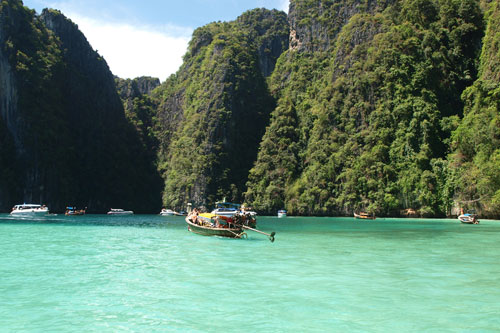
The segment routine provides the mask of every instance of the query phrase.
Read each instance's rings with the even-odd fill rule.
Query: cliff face
[[[159,138],[157,115],[159,104],[158,100],[153,96],[153,92],[160,84],[159,79],[150,77],[140,77],[133,79],[125,79],[115,78],[117,89],[125,109],[125,114],[129,122],[134,125],[135,129],[138,134],[143,147],[144,153],[149,161],[156,161],[159,147]],[[156,189],[160,190],[162,181],[159,178],[159,174],[155,172],[157,180]]]
[[[265,78],[272,71],[279,56],[287,47],[288,29],[285,13],[258,9],[246,13],[233,22],[210,24],[195,31],[183,64],[178,73],[167,80],[155,93],[161,102],[158,116],[160,127],[160,163],[165,179],[164,203],[169,206],[182,208],[187,202],[208,207],[225,196],[229,200],[241,200],[248,172],[256,156],[258,144],[266,126],[269,113],[275,105],[269,93]]]
[[[16,150],[14,140],[17,141],[18,150],[22,150],[22,144],[19,133],[17,133],[17,124],[19,120],[17,116],[17,100],[18,96],[12,68],[9,63],[7,55],[3,47],[0,51],[0,147],[0,170],[3,170],[0,174],[0,211],[7,211],[10,207],[11,202],[20,196],[16,188],[14,180],[19,176],[16,170]],[[5,16],[0,14],[0,45],[6,45]]]
[[[497,218],[500,214],[500,107],[499,99],[500,93],[500,55],[498,51],[500,47],[500,3],[496,1],[486,5],[487,11],[487,26],[481,55],[479,76],[472,86],[468,87],[462,95],[465,103],[464,116],[453,133],[451,146],[453,150],[449,157],[451,175],[448,182],[454,191],[454,198],[457,208],[468,210],[473,209],[483,217],[490,217]]]
[[[272,213],[285,206],[292,214],[319,215],[351,214],[357,210],[371,211],[379,215],[394,215],[407,208],[417,209],[422,216],[443,215],[450,212],[450,187],[447,183],[446,143],[450,138],[450,124],[461,115],[463,105],[460,96],[465,88],[473,82],[477,72],[476,64],[483,30],[479,2],[474,0],[459,2],[412,1],[326,1],[292,0],[290,4],[290,50],[281,56],[271,78],[271,89],[279,99],[261,145],[257,162],[250,172],[246,201],[263,212]]]
[[[151,95],[152,91],[160,85],[160,81],[158,78],[146,77],[140,77],[133,79],[127,79],[115,78],[118,93],[122,101],[125,105],[126,109],[132,107],[133,101],[135,98],[139,98],[145,95]]]
[[[257,9],[247,12],[236,19],[236,24],[240,26],[242,30],[248,31],[256,47],[258,55],[259,67],[263,76],[266,77],[270,76],[274,69],[277,60],[288,47],[289,29],[287,22],[287,16],[282,12],[276,10]]]
[[[195,206],[208,206],[223,198],[250,204],[261,212],[274,214],[277,209],[286,208],[291,214],[316,215],[350,214],[358,209],[382,215],[396,215],[405,210],[416,210],[420,216],[442,216],[450,213],[453,203],[472,203],[485,214],[496,217],[500,208],[499,152],[498,59],[499,3],[485,0],[440,1],[419,0],[290,0],[290,14],[262,9],[248,11],[232,22],[215,22],[195,30],[180,70],[160,86],[157,79],[114,80],[104,60],[90,46],[76,26],[57,11],[44,11],[39,18],[16,0],[3,0],[0,6],[0,141],[0,210],[22,201],[42,202],[61,210],[67,203],[102,212],[112,206],[152,212],[160,208],[160,191],[165,205],[182,210],[189,201]],[[488,23],[484,40],[484,18]]]
[[[337,0],[333,1],[329,0],[291,0],[289,8],[289,22],[291,31],[290,36],[290,48],[296,50],[310,52],[324,51],[329,49],[334,43],[338,34],[354,15],[362,13],[367,13],[374,14],[378,12],[382,12],[386,7],[398,1],[396,0]]]
[[[4,206],[13,204],[13,200],[37,202],[54,200],[67,193],[68,169],[65,160],[60,158],[61,151],[57,148],[58,140],[68,140],[59,92],[61,70],[63,66],[58,42],[35,16],[33,12],[22,6],[21,1],[2,1],[0,8],[1,34],[3,40],[0,59],[2,64],[0,81],[5,88],[0,91],[2,103],[0,112],[8,138],[14,142],[15,152],[6,157],[16,164],[16,179],[12,180],[10,188],[16,188]]]
[[[83,35],[74,24],[57,11],[44,10],[40,17],[23,6],[19,0],[2,1],[0,14],[4,47],[0,56],[0,83],[7,88],[0,91],[2,123],[2,134],[14,143],[15,151],[13,160],[17,163],[18,176],[14,185],[21,193],[10,195],[5,201],[4,207],[21,202],[45,203],[54,211],[64,210],[65,205],[87,206],[90,212],[106,211],[111,207],[121,207],[143,211],[156,211],[160,206],[160,183],[154,162],[146,153],[137,132],[125,117],[122,103],[117,93],[114,79],[105,61],[92,49]],[[1,161],[6,159],[2,152]]]

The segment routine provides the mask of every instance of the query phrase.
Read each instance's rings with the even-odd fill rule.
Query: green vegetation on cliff
[[[9,82],[9,89],[0,91],[1,99],[9,103],[2,103],[1,113],[3,120],[2,133],[15,147],[15,152],[6,158],[14,160],[17,167],[17,176],[7,188],[0,190],[12,192],[0,199],[3,207],[21,202],[37,202],[49,205],[52,211],[62,211],[66,205],[87,206],[90,212],[103,212],[112,207],[122,207],[142,212],[156,212],[161,206],[161,180],[156,170],[154,159],[145,149],[135,128],[125,118],[122,104],[116,90],[114,79],[104,59],[94,51],[76,25],[58,11],[46,10],[39,16],[22,5],[20,0],[3,0],[0,9],[0,36],[3,40],[0,60],[7,59],[2,65],[1,82]]]
[[[292,50],[282,56],[273,77],[273,90],[287,78],[286,86],[277,93],[280,99],[270,126],[265,135],[256,165],[251,171],[247,201],[261,211],[272,212],[284,206],[293,214],[313,214],[317,215],[348,214],[356,210],[365,210],[382,215],[393,215],[406,208],[418,209],[422,215],[441,215],[450,211],[452,197],[445,178],[449,170],[445,161],[450,133],[449,124],[462,113],[461,93],[476,77],[476,65],[483,28],[482,15],[477,1],[394,1],[385,8],[369,6],[350,17],[341,17],[347,23],[337,32],[336,20],[313,20],[314,15],[320,8],[310,6],[305,18],[296,17],[298,29],[307,19],[321,24],[316,30],[327,30],[331,45],[323,50],[308,49],[300,39],[312,41],[307,29],[297,32],[298,51]],[[278,142],[284,138],[290,140],[290,132],[273,125],[275,121],[294,123],[298,120],[298,133],[294,142],[299,148],[295,165],[277,154],[269,154],[265,148],[265,142]],[[330,5],[334,7],[339,4],[321,0],[323,17]],[[292,6],[304,6],[303,1],[292,1]],[[275,170],[287,170],[279,174]]]
[[[274,102],[268,91],[265,76],[274,66],[274,59],[285,49],[288,36],[286,15],[281,12],[257,9],[246,13],[232,23],[212,23],[195,31],[182,67],[176,75],[171,77],[154,93],[162,102],[160,113],[161,142],[160,161],[165,180],[164,203],[171,207],[183,207],[188,202],[198,205],[210,205],[225,196],[228,200],[241,201],[248,173],[256,156],[258,147],[270,114],[274,107]]]
[[[480,72],[478,80],[464,91],[463,98],[465,104],[464,117],[457,129],[453,132],[451,144],[454,152],[449,157],[451,172],[448,181],[450,185],[456,192],[457,199],[466,207],[480,209],[482,214],[497,217],[500,211],[500,53],[500,5],[499,1],[493,1],[487,15],[487,27],[482,50]]]
[[[498,1],[474,0],[291,0],[289,15],[275,10],[255,9],[230,22],[215,22],[195,30],[180,70],[160,85],[157,79],[114,80],[103,58],[93,51],[75,25],[57,11],[46,11],[39,17],[16,0],[2,0],[0,10],[2,48],[0,56],[0,87],[15,87],[15,93],[6,88],[0,91],[2,118],[0,122],[0,167],[5,171],[0,177],[0,206],[19,197],[38,198],[60,207],[68,201],[101,209],[112,204],[149,212],[158,208],[163,189],[163,205],[182,210],[187,203],[208,207],[221,198],[249,204],[262,213],[274,213],[282,207],[297,215],[342,215],[361,210],[387,216],[416,210],[420,216],[444,216],[461,207],[478,209],[482,215],[500,217],[500,58],[500,10]]]

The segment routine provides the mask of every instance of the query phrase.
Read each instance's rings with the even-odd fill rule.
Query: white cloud
[[[140,76],[149,76],[158,77],[162,82],[171,74],[176,72],[182,63],[182,56],[185,54],[192,30],[188,28],[174,27],[166,27],[154,28],[146,26],[137,26],[121,23],[111,23],[65,13],[78,26],[94,49],[98,51],[105,59],[114,75],[124,78],[132,78]]]
[[[280,4],[278,9],[281,10],[286,11],[284,12],[288,13],[289,7],[289,0],[281,0]]]

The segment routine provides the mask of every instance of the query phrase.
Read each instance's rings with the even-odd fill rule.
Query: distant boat
[[[285,210],[278,210],[277,214],[278,218],[282,218],[287,216],[287,211]]]
[[[368,213],[360,212],[359,214],[355,213],[354,212],[354,217],[357,219],[368,219],[372,220],[376,219],[375,215],[369,215]]]
[[[181,215],[181,214],[174,211],[170,209],[162,209],[160,213],[161,216],[166,216]]]
[[[109,215],[131,215],[135,213],[132,211],[126,211],[122,209],[116,209],[110,208],[112,209],[108,212],[106,213]]]
[[[458,216],[458,220],[459,219],[461,223],[470,224],[478,224],[479,222],[476,215],[475,214],[471,214],[467,213],[466,214],[462,214]]]
[[[13,207],[11,213],[10,212],[11,215],[20,216],[35,216],[46,215],[49,213],[49,209],[45,205],[33,204],[18,204]]]
[[[247,215],[255,216],[258,214],[254,211],[249,210],[245,208],[240,204],[222,201],[223,202],[216,202],[216,208],[210,213],[221,216],[231,217],[238,213],[249,214]]]
[[[75,207],[66,207],[66,210],[65,215],[70,216],[81,215],[85,215],[86,211],[85,209],[79,209],[79,210]]]

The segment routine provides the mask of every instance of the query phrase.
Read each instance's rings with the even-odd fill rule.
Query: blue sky
[[[145,0],[141,1],[125,0],[23,0],[24,5],[35,10],[39,13],[46,7],[58,9],[78,25],[91,44],[106,60],[113,73],[123,78],[131,78],[144,75],[158,77],[163,81],[171,74],[177,71],[182,62],[182,57],[186,51],[189,40],[194,29],[214,21],[232,21],[247,10],[261,7],[288,11],[288,0]]]

